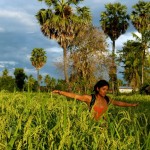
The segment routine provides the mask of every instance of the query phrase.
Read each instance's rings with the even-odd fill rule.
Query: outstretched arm
[[[85,102],[90,103],[91,99],[91,96],[89,95],[80,95],[73,93],[67,92],[65,91],[55,90],[51,92],[53,93],[57,93],[61,95],[63,95],[67,97],[72,98]]]
[[[112,100],[111,104],[112,103],[114,105],[124,107],[131,107],[138,106],[138,104],[136,103],[130,103],[119,101]]]

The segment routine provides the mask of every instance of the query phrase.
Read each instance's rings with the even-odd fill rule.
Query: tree
[[[144,77],[145,81],[144,79],[144,84],[146,84],[150,85],[150,53],[146,55],[145,63],[144,70],[145,68]]]
[[[31,91],[32,93],[33,87],[36,81],[33,77],[32,75],[29,75],[27,82],[28,90],[29,93]]]
[[[6,68],[3,70],[2,77],[7,77],[8,75],[8,70]]]
[[[123,75],[124,73],[124,78],[130,85],[131,86],[132,86],[134,91],[140,90],[139,89],[141,83],[140,79],[141,71],[140,73],[141,66],[141,62],[142,52],[140,51],[141,47],[141,43],[140,43],[136,41],[130,40],[125,43],[124,44],[123,49],[119,51],[120,55],[120,60],[124,65],[124,70]]]
[[[141,33],[141,40],[140,40],[142,45],[142,49],[141,49],[143,54],[142,55],[142,72],[141,70],[142,74],[141,82],[143,85],[144,81],[144,70],[146,54],[146,50],[148,50],[148,44],[150,41],[150,11],[149,13],[150,7],[150,2],[139,1],[138,3],[133,6],[133,10],[130,16],[132,23],[139,33]]]
[[[56,85],[56,79],[52,77],[50,83],[50,85],[49,86],[51,91],[55,89]]]
[[[39,70],[44,66],[47,60],[46,52],[45,52],[43,48],[34,48],[32,51],[30,60],[32,64],[36,69],[37,70],[37,74],[38,88],[40,85]]]
[[[44,83],[46,84],[46,88],[48,89],[48,87],[50,84],[51,79],[49,75],[47,74],[44,79]]]
[[[129,25],[128,21],[129,19],[129,15],[127,15],[127,7],[124,5],[119,4],[121,3],[116,3],[112,4],[110,3],[105,5],[106,11],[101,12],[100,17],[101,17],[100,22],[102,28],[107,35],[108,35],[112,42],[112,64],[110,70],[110,79],[112,83],[112,88],[113,92],[116,91],[117,91],[117,80],[115,60],[115,42],[119,37],[121,35],[125,33]]]
[[[78,90],[86,92],[86,91],[90,89],[90,87],[93,87],[93,83],[95,83],[99,78],[103,78],[104,69],[107,70],[107,66],[108,67],[106,64],[107,57],[106,54],[107,53],[106,46],[106,37],[102,31],[98,28],[93,26],[88,26],[81,36],[77,36],[70,47],[70,68],[71,72],[70,81],[72,81],[72,89],[78,88]]]
[[[55,87],[56,89],[61,90],[67,89],[68,85],[66,84],[64,83],[66,83],[65,80],[59,79],[58,78],[57,83]]]
[[[25,78],[27,78],[26,74],[24,73],[24,69],[22,68],[15,68],[14,74],[15,76],[15,82],[18,90],[21,91],[23,90],[25,82]]]
[[[38,79],[40,84],[42,84],[42,79],[43,79],[42,75],[39,74]]]
[[[119,79],[118,80],[118,86],[123,86],[124,83],[123,80]]]
[[[55,39],[58,43],[63,49],[64,73],[65,79],[65,80],[68,84],[69,80],[68,75],[67,49],[70,43],[79,32],[82,31],[82,28],[91,21],[91,17],[89,9],[86,7],[79,7],[78,5],[82,0],[39,0],[40,2],[44,1],[45,3],[48,7],[48,9],[42,9],[37,13],[36,17],[41,27],[41,30],[44,35],[51,39]]]
[[[49,92],[50,89],[50,91],[54,90],[54,89],[56,85],[56,79],[52,77],[51,77],[48,75],[46,75],[44,79],[45,85],[46,83],[46,88],[47,88]]]
[[[2,90],[6,90],[10,92],[13,92],[15,87],[15,80],[12,76],[9,76],[5,77],[0,77],[0,92]]]
[[[2,77],[0,77],[0,92],[2,90],[6,90],[10,92],[13,92],[15,87],[15,79],[11,76],[9,76],[9,73],[7,69],[5,68],[2,73]]]

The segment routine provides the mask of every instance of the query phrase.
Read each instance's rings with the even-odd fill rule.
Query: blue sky
[[[32,75],[36,76],[35,68],[31,64],[30,59],[31,51],[36,47],[45,49],[47,54],[48,59],[46,65],[40,70],[40,74],[44,75],[48,74],[53,77],[58,78],[63,78],[63,74],[55,67],[54,63],[60,60],[62,56],[62,50],[56,41],[48,39],[41,33],[39,25],[35,17],[36,14],[40,9],[45,7],[44,3],[38,2],[38,0],[0,0],[0,53],[1,51],[0,60],[0,75],[5,68],[7,68],[11,76],[13,73],[15,68],[24,68],[26,74],[28,75],[32,74]],[[93,23],[95,26],[99,26],[100,12],[105,10],[105,4],[110,3],[119,2],[127,6],[128,10],[128,13],[130,13],[132,9],[132,5],[136,4],[139,0],[84,0],[81,5],[89,7],[91,11],[93,19]],[[121,36],[116,42],[117,49],[120,49],[122,47],[123,43],[132,38],[132,32],[137,32],[132,25],[131,25],[125,34]],[[110,40],[108,40],[108,43],[111,44]],[[147,1],[149,0],[144,0]]]

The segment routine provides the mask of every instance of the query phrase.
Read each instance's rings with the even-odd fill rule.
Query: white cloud
[[[0,64],[0,68],[4,68],[5,66]]]
[[[0,68],[2,71],[5,67],[9,69],[12,75],[14,71],[15,67],[25,67],[25,74],[33,74],[36,78],[36,72],[35,68],[31,64],[30,60],[31,50],[35,47],[43,47],[46,51],[48,60],[44,67],[43,67],[40,74],[45,74],[45,72],[49,72],[50,75],[58,77],[58,74],[56,70],[55,62],[63,62],[63,50],[58,44],[55,40],[50,40],[42,35],[39,24],[37,22],[35,15],[41,8],[45,8],[44,2],[40,3],[36,0],[31,1],[31,0],[22,1],[20,0],[0,0],[0,7],[1,5],[0,14],[0,25],[1,41],[0,40],[2,55],[0,60],[6,60],[4,61],[0,61]],[[117,2],[121,2],[123,4],[127,4],[127,8],[130,9],[133,3],[136,3],[137,0],[128,0],[124,1],[112,0],[107,0],[103,1],[99,0],[86,0],[81,2],[82,6],[86,6],[90,8],[93,15],[93,24],[98,25],[99,27],[100,12],[105,10],[104,4]],[[119,37],[119,38],[116,42],[116,48],[118,49],[122,47],[124,42],[130,39],[133,39],[132,34],[127,32],[127,33]],[[113,43],[109,40],[110,51],[112,48],[111,44]],[[6,34],[2,33],[8,31]],[[13,61],[7,61],[11,59]],[[60,77],[62,76],[64,75],[60,75]],[[9,45],[8,42],[6,42],[9,41]],[[36,35],[35,33],[36,30]]]
[[[118,47],[122,47],[124,43],[128,41],[129,40],[137,40],[133,37],[132,33],[128,33],[121,35],[116,41],[117,48]],[[132,32],[135,34],[139,37],[141,38],[141,34],[139,32],[135,31],[136,32]]]
[[[3,70],[1,70],[0,75],[2,75],[2,73],[4,70],[5,67],[8,71],[8,73],[10,76],[14,76],[14,72],[15,68],[8,68],[5,66],[3,66]],[[1,66],[1,65],[0,64],[0,66]]]
[[[4,32],[6,30],[4,28],[0,27],[0,32]]]
[[[123,44],[127,42],[129,40],[137,40],[133,37],[132,33],[128,33],[130,32],[127,33],[122,35],[116,40],[116,49],[120,48],[118,49],[122,48]],[[109,38],[107,41],[109,43],[109,47],[108,47],[111,51],[112,49],[112,42]],[[139,32],[135,31],[136,32],[132,32],[135,34],[139,37],[141,38],[141,34]]]
[[[10,65],[15,66],[17,63],[14,61],[0,61],[0,65],[5,65],[3,66],[7,65]]]
[[[26,57],[27,60],[30,60],[31,55],[28,54]]]
[[[33,75],[34,78],[37,78],[37,72],[35,68],[31,69],[27,68],[24,68],[24,70],[25,74],[29,76],[29,75]],[[50,73],[46,72],[43,72],[45,71],[40,70],[40,74],[44,77],[43,78],[48,74]]]
[[[1,9],[0,12],[0,18],[11,19],[15,20],[24,24],[27,26],[32,26],[32,27],[37,25],[38,24],[34,22],[34,18],[35,19],[33,15],[30,15],[25,12],[10,10],[5,10]]]
[[[50,48],[47,48],[46,51],[52,53],[50,52],[57,53],[62,53],[63,51],[63,49],[58,47],[54,47]]]
[[[36,75],[37,73],[35,68],[31,69],[25,67],[24,70],[25,73],[29,75],[31,74],[34,75],[32,74]]]
[[[117,1],[115,0],[107,0],[103,1],[97,0],[93,0],[92,3],[99,4],[111,3],[109,2],[113,3]],[[90,1],[92,0],[88,0]]]
[[[82,7],[85,6],[91,7],[89,8],[94,10],[97,9],[104,7],[104,5],[108,3],[113,3],[117,1],[115,0],[103,0],[105,1],[97,0],[87,0],[82,3],[81,4]]]

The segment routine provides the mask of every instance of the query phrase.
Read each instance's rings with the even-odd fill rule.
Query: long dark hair
[[[109,83],[105,80],[101,80],[99,81],[95,84],[93,92],[94,90],[95,94],[98,94],[97,88],[100,88],[104,86],[108,86],[109,89]]]

